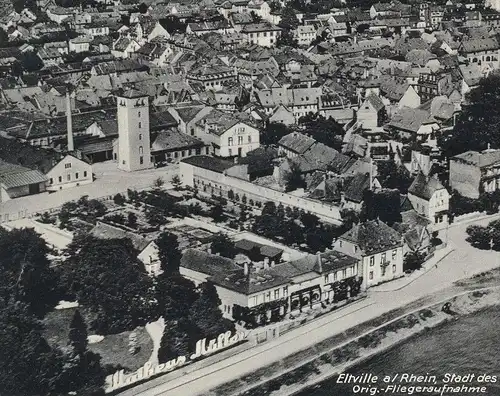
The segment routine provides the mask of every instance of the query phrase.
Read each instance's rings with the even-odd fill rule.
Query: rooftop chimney
[[[268,269],[269,267],[269,259],[268,257],[264,257],[264,263],[263,267],[264,269]]]
[[[70,96],[69,89],[67,89],[66,94],[66,105],[67,127],[67,146],[68,152],[73,152],[74,150],[73,132],[72,129],[72,119],[71,100]]]
[[[244,274],[246,277],[249,273],[249,266],[247,262],[245,262],[244,265]]]
[[[318,251],[317,256],[318,268],[318,272],[320,273],[324,272],[322,270],[322,262],[321,255]]]

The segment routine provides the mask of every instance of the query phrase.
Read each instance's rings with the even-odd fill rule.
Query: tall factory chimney
[[[72,127],[72,118],[71,101],[69,87],[66,91],[66,105],[67,127],[67,146],[68,152],[73,152],[74,150],[73,132]]]

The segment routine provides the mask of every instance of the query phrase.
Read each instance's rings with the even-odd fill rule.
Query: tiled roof
[[[410,187],[408,193],[427,200],[430,200],[436,191],[445,189],[438,179],[434,177],[427,177],[420,173],[416,177]]]
[[[102,239],[130,239],[135,249],[139,252],[143,251],[147,247],[151,241],[135,233],[124,230],[106,223],[98,222],[96,226],[90,232],[94,237]]]
[[[352,177],[352,178],[348,183],[345,189],[345,199],[352,202],[361,203],[363,199],[364,192],[370,188],[370,175],[367,173],[358,173]]]
[[[487,167],[500,162],[500,150],[486,150],[482,152],[472,151],[468,151],[458,155],[452,157],[452,159],[467,163],[479,167]]]
[[[367,255],[388,250],[401,246],[401,235],[396,231],[380,220],[373,220],[354,225],[351,230],[348,231],[341,236],[342,239],[347,240],[359,246],[360,249]]]
[[[225,274],[231,271],[239,270],[240,268],[231,259],[197,250],[193,249],[186,249],[183,254],[180,265],[185,268],[212,276],[220,274]]]
[[[33,170],[19,165],[11,164],[6,162],[0,161],[0,185],[5,189],[9,189],[17,187],[26,186],[26,185],[43,183],[47,181],[47,177],[43,174],[37,170]]]
[[[182,133],[175,129],[169,129],[164,131],[159,132],[151,147],[152,152],[173,151],[184,149],[198,148],[205,144],[199,139],[186,134]]]
[[[390,126],[394,128],[415,133],[417,133],[421,126],[427,124],[431,123],[436,122],[431,115],[429,111],[421,109],[402,108],[394,115],[389,123]]]
[[[312,138],[302,134],[298,132],[293,132],[281,138],[278,144],[283,147],[296,153],[301,154],[305,153],[316,141]]]
[[[476,39],[463,40],[462,44],[462,51],[466,53],[472,53],[484,51],[498,50],[500,46],[496,38],[480,38]]]

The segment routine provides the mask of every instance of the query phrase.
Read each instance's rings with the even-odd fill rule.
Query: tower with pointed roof
[[[134,90],[130,90],[121,95],[117,96],[118,140],[118,168],[125,171],[129,172],[152,168],[151,152],[148,96]]]

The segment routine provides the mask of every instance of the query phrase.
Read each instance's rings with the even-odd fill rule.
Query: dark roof
[[[261,244],[250,240],[243,239],[236,242],[235,245],[236,248],[248,252],[254,249],[258,249],[261,255],[267,257],[272,258],[281,255],[284,251],[281,249],[266,245]]]
[[[442,189],[443,191],[444,187],[438,179],[434,177],[427,177],[421,173],[418,174],[409,188],[408,193],[427,200],[430,200],[435,192]]]
[[[359,246],[360,249],[366,254],[373,254],[401,246],[401,235],[396,231],[380,220],[373,220],[354,225],[351,230],[348,231],[341,236],[342,239],[349,241]]]
[[[452,157],[453,160],[462,162],[479,167],[487,167],[500,162],[500,150],[486,150],[482,152],[472,151],[468,151],[458,155]]]
[[[185,268],[213,276],[219,274],[224,274],[230,271],[238,270],[241,268],[234,263],[231,259],[194,249],[186,249],[183,254],[180,265]]]
[[[309,137],[298,132],[293,132],[281,138],[278,144],[284,147],[289,150],[293,151],[299,154],[305,153],[315,142],[314,138]]]
[[[13,164],[22,166],[33,170],[37,170],[42,173],[46,173],[61,159],[62,155],[51,150],[45,149],[40,149],[27,144],[23,144],[13,139],[9,139],[0,137],[0,160]]]
[[[200,156],[195,156],[191,157],[181,160],[181,162],[189,164],[193,166],[213,171],[219,173],[223,173],[227,169],[234,166],[234,162],[218,158],[202,155]]]
[[[130,89],[130,90],[125,91],[122,95],[118,95],[125,98],[137,98],[148,97],[145,94],[137,90]]]
[[[358,173],[352,177],[352,178],[348,183],[345,190],[345,199],[354,202],[359,203],[363,201],[364,192],[370,188],[370,177],[369,173]]]
[[[205,144],[199,139],[186,134],[182,133],[175,129],[169,129],[164,131],[159,132],[151,147],[153,153],[157,152],[170,151],[176,151],[180,149],[189,148],[195,148],[203,146]]]
[[[96,226],[92,229],[90,233],[95,237],[102,239],[130,239],[135,249],[139,252],[143,251],[147,247],[151,241],[137,234],[122,229],[111,225],[106,223],[98,222]]]

